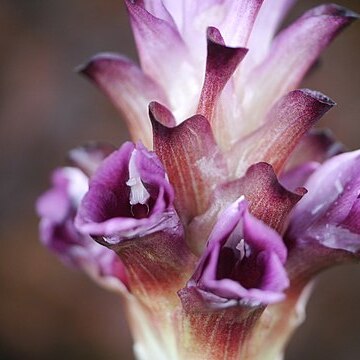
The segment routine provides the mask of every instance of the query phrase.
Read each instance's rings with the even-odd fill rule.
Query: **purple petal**
[[[168,218],[174,215],[172,207],[173,192],[161,163],[155,154],[146,150],[140,143],[136,147],[128,141],[117,151],[105,159],[91,180],[89,190],[84,197],[78,212],[76,220],[77,226],[82,233],[94,236],[103,236],[108,243],[115,244],[127,239],[139,236],[160,230]]]
[[[230,168],[234,169],[236,176],[241,176],[246,170],[250,164],[262,161],[266,162],[272,165],[276,173],[279,173],[290,154],[301,139],[321,116],[336,104],[329,98],[319,92],[313,91],[306,89],[292,91],[276,103],[267,116],[267,122],[256,131],[244,138],[239,140],[234,146],[230,154]]]
[[[156,152],[162,161],[167,172],[171,183],[174,187],[176,193],[175,206],[181,217],[186,223],[193,217],[205,211],[209,202],[210,195],[215,186],[226,178],[227,173],[224,160],[214,140],[209,122],[202,115],[196,115],[177,126],[172,128],[166,127],[161,124],[155,116],[161,114],[156,110],[159,104],[152,104],[150,108],[150,116],[153,124],[154,134],[154,147]]]
[[[358,227],[358,221],[354,215],[357,211],[360,191],[360,177],[359,173],[360,163],[360,151],[355,152],[347,153],[336,156],[324,163],[309,179],[305,185],[308,190],[308,194],[303,199],[296,207],[291,217],[288,234],[289,238],[294,239],[298,242],[315,242],[327,247],[334,249],[342,249],[354,253],[360,252],[360,235],[357,231]]]
[[[67,264],[83,270],[86,273],[102,286],[117,291],[125,291],[125,287],[128,285],[123,265],[114,252],[98,244],[88,236],[80,234],[76,229],[74,225],[74,219],[78,205],[88,188],[88,178],[78,168],[60,168],[54,172],[52,183],[52,188],[45,193],[38,199],[37,206],[37,212],[41,218],[40,227],[40,233],[43,244],[56,254],[59,258]]]
[[[248,213],[246,200],[239,199],[221,214],[208,240],[208,245],[192,278],[188,283],[187,287],[193,287],[201,290],[200,294],[204,292],[229,301],[229,305],[234,305],[232,300],[239,304],[252,305],[267,304],[279,301],[284,298],[283,292],[288,286],[288,280],[283,265],[286,259],[286,248],[279,234]],[[216,306],[217,302],[211,301],[210,306]],[[210,301],[209,296],[205,300]]]
[[[288,230],[286,234],[286,239],[289,249],[289,258],[287,267],[291,273],[294,282],[305,283],[320,271],[337,264],[358,260],[360,252],[359,200],[360,188],[360,178],[359,174],[360,162],[360,152],[356,151],[339,155],[327,161],[312,174],[305,185],[309,192],[295,208],[291,216]]]
[[[146,75],[133,63],[128,59],[120,55],[112,54],[100,54],[91,59],[87,64],[80,68],[80,71],[94,81],[97,85],[110,99],[116,108],[120,111],[124,118],[132,138],[135,141],[140,140],[148,147],[152,147],[152,141],[151,126],[147,116],[147,110],[149,102],[157,100],[167,105],[167,101],[163,91],[153,80]]]
[[[307,12],[294,23],[284,30],[276,37],[270,50],[269,54],[259,66],[253,70],[246,82],[246,97],[244,101],[244,109],[248,123],[256,124],[256,126],[264,120],[267,110],[281,97],[298,86],[304,76],[314,63],[321,53],[330,43],[340,31],[352,22],[358,16],[354,13],[336,5],[322,5]]]
[[[210,27],[207,32],[207,54],[206,73],[198,108],[198,113],[206,117],[211,122],[217,101],[221,93],[221,92],[239,64],[246,54],[248,50],[244,48],[231,48],[226,46],[218,29]]]

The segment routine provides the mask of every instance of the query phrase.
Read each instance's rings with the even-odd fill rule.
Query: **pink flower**
[[[80,69],[104,91],[124,117],[134,143],[128,142],[115,151],[76,151],[70,156],[76,167],[60,169],[55,177],[53,188],[40,198],[38,205],[43,242],[61,257],[86,271],[102,284],[109,277],[116,280],[126,301],[135,342],[134,348],[138,359],[279,359],[290,335],[299,323],[308,293],[308,285],[317,273],[336,264],[360,260],[359,198],[360,190],[359,152],[341,154],[343,149],[328,133],[311,130],[317,121],[336,104],[331,99],[318,91],[297,88],[304,76],[334,37],[357,17],[353,12],[336,5],[323,5],[310,10],[291,25],[276,33],[293,0],[207,0],[202,2],[161,0],[125,0],[140,57],[140,67],[121,55],[99,54]]]

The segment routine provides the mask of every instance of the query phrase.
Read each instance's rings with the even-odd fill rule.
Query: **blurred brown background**
[[[37,220],[33,210],[35,198],[48,186],[48,176],[52,168],[62,164],[67,150],[88,140],[105,140],[120,145],[128,136],[123,124],[108,101],[90,84],[74,73],[71,69],[99,51],[118,51],[135,58],[132,36],[121,0],[1,0],[0,5],[0,147],[1,180],[0,193],[0,359],[119,359],[132,360],[130,338],[119,299],[99,288],[83,275],[66,268],[38,243]],[[297,333],[289,347],[286,360],[310,359],[351,360],[360,359],[360,267],[350,266],[330,271],[321,276],[308,308],[308,320]],[[342,35],[322,57],[321,67],[306,80],[305,86],[321,90],[338,102],[338,107],[325,117],[321,124],[331,127],[338,137],[351,149],[360,146],[359,102],[360,24],[355,24]],[[299,15],[303,10],[320,3],[319,1],[300,1],[291,13],[289,19]],[[340,4],[360,12],[360,0],[339,0]]]

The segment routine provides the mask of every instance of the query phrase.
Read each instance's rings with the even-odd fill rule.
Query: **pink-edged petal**
[[[188,42],[190,49],[190,45],[198,42],[199,39],[202,35],[204,41],[204,32],[207,26],[212,25],[213,16],[212,9],[217,9],[223,1],[221,0],[210,0],[202,1],[184,0],[180,1],[166,0],[161,0],[170,14],[175,21],[177,27],[181,34]],[[200,20],[206,20],[206,23]]]
[[[288,266],[294,276],[307,280],[322,269],[343,262],[359,260],[360,250],[360,208],[359,204],[360,186],[360,151],[356,151],[335,156],[327,161],[312,174],[305,185],[308,190],[306,195],[293,211],[286,236],[291,255]],[[307,261],[300,262],[298,257],[305,254]]]
[[[197,112],[207,118],[211,123],[216,105],[221,92],[239,64],[246,54],[248,50],[244,48],[232,48],[225,46],[223,39],[218,29],[210,27],[207,32],[207,55],[206,72]]]
[[[167,226],[167,221],[175,215],[172,205],[173,199],[173,190],[167,179],[162,165],[155,153],[147,151],[141,144],[135,145],[127,141],[121,148],[105,159],[90,181],[89,191],[85,195],[82,201],[76,217],[76,225],[81,232],[92,236],[102,236],[110,244],[115,244],[136,237],[143,236],[160,230]]]
[[[148,75],[166,91],[168,98],[167,102],[159,101],[171,109],[178,123],[195,113],[199,98],[203,81],[204,75],[203,71],[199,71],[203,66],[195,67],[199,60],[195,57],[191,56],[189,50],[180,34],[179,29],[173,23],[154,16],[136,2],[125,0],[134,34],[138,50],[142,70]],[[169,11],[173,17],[174,13]],[[205,36],[202,41],[205,43]]]
[[[296,0],[264,0],[264,1],[256,18],[247,46],[251,51],[248,57],[244,62],[244,65],[246,62],[246,72],[250,68],[257,64],[264,58],[268,51],[276,31],[277,31],[283,19],[289,10],[294,4]]]
[[[264,120],[267,110],[282,96],[299,85],[304,76],[314,63],[321,53],[341,30],[352,22],[358,15],[346,9],[336,5],[322,5],[307,12],[294,23],[280,33],[275,39],[269,52],[269,54],[260,65],[253,70],[246,82],[246,94],[243,103],[247,124],[253,129]]]
[[[162,19],[155,17],[144,8],[136,3],[129,0],[125,0],[126,5],[128,10],[133,31],[140,59],[141,67],[145,73],[165,87],[170,79],[174,79],[174,67],[179,66],[184,62],[186,53],[186,47],[178,31],[174,25]]]
[[[227,46],[242,47],[247,46],[247,42],[251,33],[255,20],[264,0],[245,0],[241,1],[235,0],[224,0],[222,5],[225,12],[225,15],[221,22],[218,26],[222,34]]]
[[[241,176],[246,170],[250,164],[262,161],[267,162],[272,165],[276,173],[279,173],[290,154],[302,138],[322,115],[335,105],[332,100],[319,92],[306,89],[292,91],[288,94],[278,101],[270,111],[267,116],[267,120],[265,124],[257,130],[246,137],[238,141],[230,151],[229,159],[230,167],[236,176]]]
[[[90,60],[86,65],[82,66],[79,70],[93,81],[110,99],[114,105],[122,114],[129,130],[131,136],[134,141],[141,140],[146,146],[151,148],[152,142],[151,126],[147,114],[147,110],[148,104],[152,101],[158,101],[165,104],[167,103],[166,97],[162,89],[137,66],[128,59],[120,55],[112,54],[99,54]]]
[[[168,10],[164,5],[164,2],[161,0],[135,0],[133,2],[143,8],[148,12],[155,17],[163,20],[175,26],[175,24],[172,16]]]
[[[245,197],[249,204],[250,213],[280,233],[283,232],[289,214],[297,203],[302,197],[306,191],[304,188],[295,189],[295,193],[287,190],[280,184],[270,164],[262,163],[258,163],[249,168],[244,177],[234,181],[223,184],[217,187],[212,196],[210,206],[204,214],[194,218],[188,227],[188,242],[196,254],[200,254],[203,250],[206,240],[210,233],[211,229],[217,221],[219,214],[231,203],[241,196]],[[223,226],[227,226],[227,222],[235,218],[230,216],[223,220]],[[217,228],[222,225],[218,222]]]
[[[216,185],[225,179],[227,172],[222,155],[219,151],[214,140],[210,125],[206,118],[200,115],[196,115],[177,126],[172,128],[164,126],[159,123],[162,120],[154,117],[159,114],[158,108],[158,104],[153,103],[150,107],[150,116],[153,124],[154,138],[154,147],[156,152],[163,163],[169,177],[170,182],[173,186],[175,191],[175,207],[183,220],[187,222],[193,217],[200,214],[206,210],[210,199],[210,195]]]
[[[309,162],[316,162],[321,163],[328,159],[345,151],[345,147],[335,139],[330,130],[326,129],[313,129],[307,134],[306,134],[293,151],[286,163],[284,170],[288,171],[289,170]]]

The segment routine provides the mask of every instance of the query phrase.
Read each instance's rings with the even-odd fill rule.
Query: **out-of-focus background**
[[[119,298],[99,288],[83,275],[65,267],[38,242],[37,219],[34,210],[34,200],[48,185],[48,175],[54,167],[63,164],[66,151],[89,140],[106,140],[118,145],[129,137],[118,115],[107,100],[89,83],[73,72],[73,68],[95,53],[102,51],[118,51],[135,58],[135,51],[122,0],[1,0],[0,7],[0,165],[1,170],[0,203],[0,359],[86,359],[90,360],[117,359],[132,360],[131,341]],[[288,348],[286,360],[310,359],[351,360],[360,359],[360,267],[349,266],[330,271],[320,276],[317,287],[308,306],[308,320],[295,335]],[[352,149],[360,146],[359,102],[360,86],[360,24],[355,24],[342,34],[322,57],[321,65],[306,81],[304,85],[324,92],[338,102],[338,106],[325,117],[321,125],[331,127],[339,139]],[[301,0],[288,17],[292,19],[320,1]],[[360,0],[338,0],[340,4],[360,12]]]

